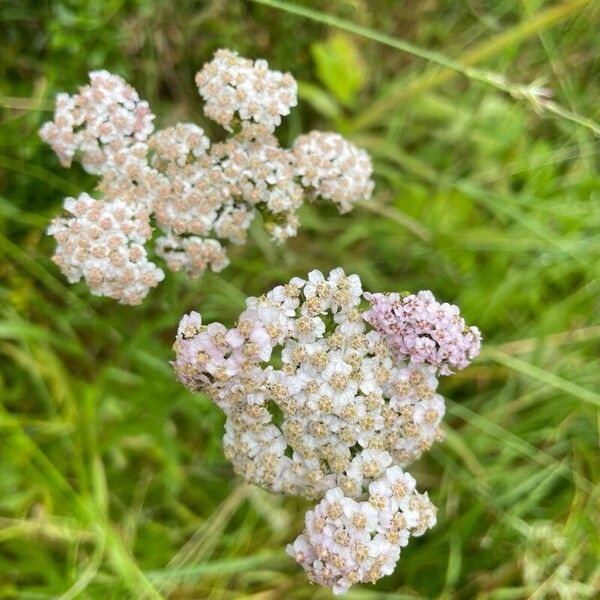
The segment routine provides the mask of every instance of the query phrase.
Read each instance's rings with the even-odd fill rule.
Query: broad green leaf
[[[366,83],[367,74],[366,67],[357,47],[348,36],[341,34],[333,34],[324,42],[314,43],[311,47],[311,52],[315,65],[317,75],[320,80],[344,106],[352,106],[358,93]]]

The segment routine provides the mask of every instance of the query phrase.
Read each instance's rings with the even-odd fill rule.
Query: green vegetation
[[[303,500],[275,497],[238,481],[221,453],[222,418],[207,397],[193,396],[175,381],[169,363],[175,327],[182,313],[198,307],[207,319],[231,323],[247,295],[255,295],[294,275],[341,266],[374,290],[432,290],[438,298],[458,303],[467,321],[482,328],[486,349],[471,367],[444,383],[442,393],[448,398],[447,439],[412,469],[421,489],[429,491],[439,510],[437,527],[405,550],[395,573],[373,586],[356,586],[347,599],[470,598],[501,600],[599,597],[600,591],[600,357],[600,186],[598,160],[600,3],[589,0],[495,0],[341,0],[303,1],[301,7],[278,1],[212,0],[5,0],[0,3],[0,575],[0,598],[56,598],[325,599],[331,593],[308,585],[303,572],[283,552],[302,527]],[[277,248],[256,228],[248,245],[234,249],[229,269],[194,282],[172,274],[136,309],[91,296],[84,285],[69,286],[51,260],[53,243],[44,230],[66,196],[90,189],[94,179],[77,167],[66,172],[36,134],[59,90],[73,92],[93,68],[104,68],[123,75],[153,107],[162,125],[189,119],[218,134],[203,116],[192,76],[218,47],[229,47],[293,73],[300,82],[300,104],[281,128],[284,142],[313,127],[339,131],[373,154],[377,183],[375,198],[344,217],[326,206],[304,206],[300,236]],[[529,83],[552,90],[552,101],[530,87]]]

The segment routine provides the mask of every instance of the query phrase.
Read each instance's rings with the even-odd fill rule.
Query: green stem
[[[379,122],[401,101],[442,84],[458,74],[493,87],[512,96],[515,100],[525,100],[540,112],[545,110],[564,119],[591,130],[595,135],[600,136],[600,125],[590,119],[577,114],[543,97],[534,85],[523,85],[510,82],[504,76],[476,68],[472,66],[494,56],[505,47],[518,43],[561,21],[589,4],[592,0],[572,0],[537,13],[527,20],[493,37],[482,44],[461,54],[457,59],[449,58],[440,53],[419,47],[406,41],[322,12],[281,0],[248,0],[315,21],[366,38],[426,60],[438,66],[409,82],[403,81],[383,97],[376,101],[355,120],[353,130],[365,129]]]

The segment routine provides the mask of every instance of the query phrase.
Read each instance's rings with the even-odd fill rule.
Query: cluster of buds
[[[125,204],[143,229],[155,225],[161,234],[147,236],[143,242],[154,242],[154,253],[173,271],[184,270],[190,276],[199,276],[208,268],[217,272],[228,266],[227,243],[242,244],[257,213],[261,213],[265,228],[275,241],[282,242],[297,233],[299,223],[297,213],[304,200],[322,199],[336,203],[341,213],[350,210],[356,201],[369,198],[373,188],[370,156],[335,133],[314,132],[299,137],[291,150],[280,146],[273,130],[297,103],[297,84],[291,74],[270,70],[265,60],[248,60],[228,50],[219,50],[195,77],[206,115],[229,131],[226,141],[212,144],[200,126],[183,123],[155,132],[150,107],[121,77],[101,70],[90,73],[90,83],[73,96],[58,94],[54,119],[39,130],[43,140],[50,144],[65,167],[77,158],[85,170],[99,177],[96,201],[105,207],[93,210],[109,215]],[[165,276],[160,268],[148,260],[145,250],[121,259],[128,252],[130,219],[110,219],[110,228],[103,227],[103,236],[114,242],[108,249],[101,269],[96,261],[92,272],[86,264],[94,253],[94,242],[89,237],[95,230],[89,220],[70,210],[91,200],[86,193],[76,199],[67,198],[64,208],[72,215],[56,219],[48,232],[56,237],[57,249],[54,259],[72,283],[83,277],[93,294],[112,297],[126,304],[136,304]],[[124,240],[119,248],[114,240]],[[68,230],[70,235],[57,235]]]
[[[174,368],[181,382],[191,390],[205,392],[226,414],[224,448],[237,473],[248,481],[276,493],[302,496],[322,501],[306,516],[306,530],[288,549],[314,581],[330,587],[339,594],[358,581],[373,581],[391,572],[409,535],[420,535],[435,523],[435,510],[426,495],[415,493],[413,477],[403,471],[443,436],[440,427],[445,408],[444,399],[437,393],[438,375],[448,374],[448,365],[460,370],[479,352],[480,336],[476,327],[467,329],[456,307],[436,302],[430,292],[404,296],[363,293],[360,277],[346,274],[338,267],[327,276],[312,270],[307,279],[295,278],[260,297],[248,299],[235,327],[228,328],[219,323],[202,324],[201,314],[193,312],[182,318],[176,335]]]

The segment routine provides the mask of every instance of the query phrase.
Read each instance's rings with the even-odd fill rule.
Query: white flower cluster
[[[184,270],[191,276],[200,276],[208,267],[217,272],[229,264],[225,243],[242,244],[257,213],[261,212],[265,229],[279,243],[296,234],[299,223],[297,212],[304,200],[319,197],[337,204],[341,212],[347,212],[357,200],[368,197],[372,193],[371,164],[367,154],[337,135],[314,132],[300,138],[293,150],[282,148],[272,131],[297,103],[297,85],[292,75],[269,70],[265,60],[250,61],[228,50],[219,50],[196,77],[206,116],[225,126],[231,134],[224,142],[212,144],[201,128],[193,124],[183,123],[153,133],[153,116],[148,106],[121,77],[102,71],[90,72],[90,83],[73,96],[58,94],[54,119],[40,129],[40,136],[53,147],[63,165],[68,166],[77,157],[87,171],[100,176],[97,188],[103,204],[125,202],[140,216],[145,210],[148,224],[152,218],[163,234],[155,238],[155,252],[172,271]],[[92,286],[93,293],[100,294],[110,288],[110,296],[124,303],[139,302],[158,280],[138,276],[119,289],[104,282],[120,276],[103,271],[102,281]],[[55,261],[62,267],[67,249],[59,238]],[[71,227],[73,233],[86,227]],[[77,222],[78,216],[66,217]]]
[[[200,94],[205,101],[204,109],[205,115],[229,130],[236,113],[242,121],[253,121],[263,125],[272,131],[281,123],[281,117],[289,114],[291,108],[297,104],[297,83],[291,74],[269,70],[267,61],[263,60],[254,61],[241,57],[236,53],[226,49],[216,51],[213,60],[197,73],[195,80]]]
[[[69,167],[77,151],[85,170],[93,174],[101,174],[105,162],[118,151],[129,146],[136,141],[145,141],[153,130],[153,115],[147,102],[140,100],[137,91],[129,85],[120,77],[104,70],[89,72],[90,85],[81,87],[79,94],[73,96],[63,93],[57,95],[54,121],[45,123],[40,132],[42,139],[50,144],[64,166]]]
[[[400,557],[401,548],[407,546],[410,536],[419,536],[436,524],[436,509],[429,499],[427,493],[421,494],[416,491],[414,478],[398,466],[387,468],[383,477],[371,483],[365,500],[359,501],[350,498],[339,488],[330,489],[313,510],[307,512],[305,519],[306,527],[294,542],[287,547],[287,553],[303,566],[310,580],[331,588],[336,595],[342,593],[358,582],[375,582],[380,578],[393,572]]]
[[[110,203],[95,200],[85,193],[77,198],[66,198],[65,207],[73,216],[68,218],[59,217],[54,219],[48,232],[56,238],[58,245],[57,253],[53,258],[72,284],[83,277],[93,294],[119,299],[129,304],[138,304],[145,295],[148,288],[156,286],[164,277],[164,273],[147,259],[147,254],[143,244],[148,240],[151,234],[147,213],[143,207],[130,204],[117,199]]]
[[[302,185],[313,190],[317,196],[330,200],[339,205],[340,212],[345,213],[350,211],[357,198],[369,199],[373,191],[372,170],[371,160],[366,152],[354,146],[338,134],[313,131],[308,134],[299,136],[292,147],[298,171],[301,177]]]
[[[335,269],[326,277],[319,271],[310,272],[307,280],[296,278],[258,298],[250,298],[235,327],[229,329],[217,322],[203,326],[199,313],[192,313],[182,318],[174,347],[177,356],[173,366],[181,382],[192,391],[205,391],[226,414],[224,448],[236,471],[248,481],[277,493],[319,498],[335,488],[346,498],[360,500],[367,494],[378,496],[383,477],[392,482],[403,473],[400,469],[412,463],[442,435],[440,424],[445,408],[443,398],[436,393],[438,365],[412,361],[410,356],[400,358],[388,341],[387,332],[371,328],[361,307],[364,297],[360,277]],[[397,559],[395,549],[384,564],[361,561],[335,569],[320,556],[307,550],[319,546],[307,519],[307,532],[297,544],[306,546],[306,560],[301,561],[313,579],[342,590],[355,581],[366,581],[372,573],[385,574]],[[376,526],[368,535],[382,532]],[[344,523],[340,528],[352,534]]]

